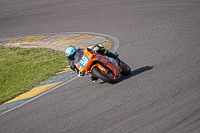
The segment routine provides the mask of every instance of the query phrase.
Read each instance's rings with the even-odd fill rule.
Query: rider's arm
[[[69,60],[69,66],[74,72],[76,68],[76,67],[74,63],[74,61]]]
[[[74,63],[74,61],[69,60],[69,66],[72,70],[76,72],[77,75],[81,77],[84,76],[84,73],[81,73],[78,69]]]

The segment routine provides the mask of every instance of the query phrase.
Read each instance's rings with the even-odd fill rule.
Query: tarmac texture
[[[117,83],[112,85],[98,80],[95,84],[86,76],[69,80],[53,88],[47,93],[4,114],[0,115],[0,131],[4,133],[11,133],[15,132],[26,133],[37,133],[41,132],[46,133],[64,132],[71,133],[200,133],[200,45],[200,0],[95,0],[56,0],[52,1],[46,0],[16,0],[12,1],[8,0],[1,0],[0,17],[0,38],[7,38],[19,36],[22,38],[10,40],[4,43],[17,41],[17,43],[23,42],[24,38],[35,41],[39,38],[45,40],[45,38],[52,38],[51,42],[57,45],[63,42],[67,44],[69,42],[65,38],[61,38],[62,42],[47,33],[63,33],[67,32],[71,34],[84,32],[93,33],[99,33],[116,37],[119,41],[119,45],[116,50],[119,54],[119,58],[130,66],[132,71],[128,77],[120,76]],[[88,39],[92,39],[96,34],[87,34],[87,36],[77,35],[77,39],[71,39],[75,44],[77,40]],[[33,36],[30,39],[27,35]]]

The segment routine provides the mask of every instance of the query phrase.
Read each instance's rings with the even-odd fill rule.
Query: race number
[[[81,60],[79,64],[83,67],[85,67],[89,60],[85,55]]]

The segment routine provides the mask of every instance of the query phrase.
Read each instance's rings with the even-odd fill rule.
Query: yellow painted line
[[[65,82],[63,81],[55,83],[54,83],[38,87],[35,88],[23,94],[22,94],[15,98],[3,104],[5,104],[10,103],[16,101],[28,98],[33,97],[47,90],[60,84],[61,83]]]
[[[20,39],[9,42],[4,45],[10,44],[14,44],[17,43],[22,44],[28,42],[37,41],[37,40],[45,38],[50,36],[52,35],[39,35],[35,36],[30,36]]]
[[[107,46],[107,49],[111,47],[111,45],[112,45],[110,41],[107,40],[107,41],[102,42],[101,46],[102,45],[106,48]]]
[[[109,47],[110,49],[111,45],[111,42],[107,40],[102,42],[101,42],[89,45],[85,46],[81,46],[79,47],[80,49],[90,46],[94,46],[98,44],[103,45],[105,47]]]
[[[81,34],[78,35],[64,39],[53,42],[53,43],[58,44],[72,44],[86,39],[91,38],[96,36],[92,35],[79,35]]]
[[[59,72],[55,74],[59,74],[67,72],[72,71],[72,69],[68,67],[64,69],[60,72]]]

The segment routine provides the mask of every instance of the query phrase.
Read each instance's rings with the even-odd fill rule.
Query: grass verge
[[[66,57],[65,58],[65,54],[53,51],[54,50],[40,49],[32,48],[28,49],[16,48],[6,48],[0,47],[0,104],[1,104],[29,90],[35,86],[46,80],[50,77],[54,75],[55,75],[55,73],[60,71],[68,65],[68,61]]]

